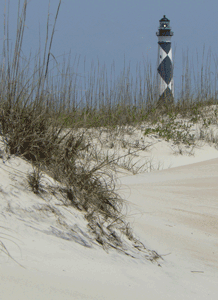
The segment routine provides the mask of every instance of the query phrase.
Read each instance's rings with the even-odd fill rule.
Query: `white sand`
[[[46,201],[31,192],[25,182],[26,172],[32,168],[28,163],[18,157],[13,157],[7,162],[0,161],[0,239],[7,248],[11,255],[18,263],[15,262],[4,253],[0,252],[0,300],[17,299],[21,300],[40,299],[108,299],[120,300],[145,299],[154,300],[205,299],[216,300],[218,295],[218,152],[215,148],[206,144],[195,151],[194,156],[184,155],[174,155],[169,150],[169,143],[160,140],[149,153],[157,160],[164,162],[163,170],[136,175],[128,175],[120,176],[117,190],[123,197],[129,201],[129,219],[136,235],[149,249],[157,251],[165,260],[159,262],[161,266],[141,258],[134,259],[114,250],[105,251],[86,234],[86,222],[81,212],[58,205],[59,202],[51,196]],[[49,179],[47,175],[45,182]]]

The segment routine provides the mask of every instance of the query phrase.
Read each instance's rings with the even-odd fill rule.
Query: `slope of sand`
[[[190,156],[172,155],[167,149],[166,142],[160,140],[149,153],[159,160],[167,162],[161,170],[135,175],[126,174],[119,176],[117,191],[129,202],[128,217],[137,237],[150,249],[157,251],[163,258],[158,264],[145,260],[142,255],[135,259],[111,249],[108,253],[95,243],[87,233],[85,220],[82,213],[60,205],[56,198],[49,196],[44,200],[30,191],[25,180],[27,172],[33,168],[25,161],[14,156],[8,161],[0,160],[0,240],[4,243],[12,258],[8,257],[3,247],[0,253],[0,300],[17,299],[24,300],[37,299],[123,299],[128,300],[137,299],[203,299],[217,299],[218,287],[218,150],[206,144],[195,151],[194,155]],[[45,185],[53,182],[51,178],[45,175],[44,180]]]

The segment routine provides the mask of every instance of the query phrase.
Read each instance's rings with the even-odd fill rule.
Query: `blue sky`
[[[87,67],[93,59],[95,65],[97,65],[97,57],[102,65],[105,63],[109,71],[112,63],[114,61],[117,74],[123,69],[124,53],[125,55],[126,63],[131,62],[131,69],[134,70],[136,63],[142,63],[144,58],[151,62],[154,72],[156,67],[157,61],[158,39],[156,35],[160,20],[164,14],[170,19],[172,30],[175,34],[172,38],[172,48],[175,66],[174,71],[175,90],[181,81],[183,54],[188,50],[190,59],[194,58],[194,67],[197,68],[196,55],[197,51],[201,62],[204,43],[205,45],[205,55],[211,49],[213,55],[217,58],[218,40],[218,20],[217,16],[218,4],[217,0],[191,0],[175,1],[167,0],[163,1],[155,0],[151,1],[137,0],[62,0],[54,38],[52,53],[56,58],[71,51],[72,62],[76,55],[81,55],[81,63],[86,56]],[[28,5],[26,27],[23,49],[24,53],[28,55],[31,49],[32,53],[37,53],[39,42],[39,26],[42,46],[45,38],[46,26],[49,1],[45,0],[30,0]],[[14,46],[16,29],[18,0],[10,0],[9,22],[10,30],[10,41]],[[53,23],[59,0],[51,0],[50,9],[50,24]],[[2,46],[3,32],[4,0],[0,2],[1,15],[0,47]],[[213,60],[211,64],[214,73],[213,64]]]

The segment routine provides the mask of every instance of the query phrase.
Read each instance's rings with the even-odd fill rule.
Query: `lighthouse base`
[[[158,103],[158,107],[161,106],[169,106],[167,105],[172,106],[170,105],[174,104],[174,97],[172,91],[168,88],[160,95],[157,105]]]

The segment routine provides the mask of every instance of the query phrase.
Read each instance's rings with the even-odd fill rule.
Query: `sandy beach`
[[[51,194],[43,199],[31,191],[25,182],[26,174],[33,168],[27,161],[12,155],[9,160],[0,159],[1,190],[0,197],[0,240],[6,248],[1,245],[0,260],[0,300],[51,299],[123,299],[128,300],[139,299],[193,299],[217,299],[218,289],[218,198],[218,151],[214,146],[207,143],[196,148],[193,153],[176,154],[168,142],[153,137],[154,145],[144,155],[141,151],[138,158],[151,157],[153,162],[161,162],[159,169],[133,175],[127,171],[120,173],[117,183],[117,192],[127,201],[128,213],[127,217],[135,234],[148,249],[155,251],[163,257],[156,262],[147,261],[141,254],[134,258],[112,249],[105,251],[87,234],[87,223],[82,212],[69,207],[65,207]],[[55,183],[49,176],[44,175],[44,184]],[[6,253],[7,249],[11,257]]]

